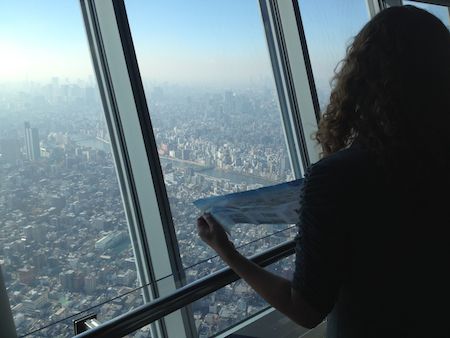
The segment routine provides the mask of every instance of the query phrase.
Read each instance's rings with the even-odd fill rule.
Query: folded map
[[[241,224],[245,223],[258,225],[259,224],[294,224],[298,222],[298,209],[300,205],[300,189],[304,179],[298,179],[292,181],[279,184],[246,191],[211,197],[196,200],[192,203],[203,213],[209,213],[228,230],[236,224]]]

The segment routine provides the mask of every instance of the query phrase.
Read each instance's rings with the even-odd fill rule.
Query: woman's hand
[[[202,240],[215,250],[224,261],[228,265],[270,304],[299,324],[306,327],[313,327],[323,319],[323,316],[316,314],[315,310],[312,310],[299,294],[292,290],[291,282],[264,269],[247,259],[235,249],[233,244],[229,239],[222,225],[215,220],[210,214],[205,214],[197,219],[197,223],[198,233]]]
[[[221,256],[225,255],[231,251],[235,250],[233,243],[229,239],[227,234],[224,229],[222,225],[215,220],[210,214],[204,214],[197,219],[197,228],[200,238]]]

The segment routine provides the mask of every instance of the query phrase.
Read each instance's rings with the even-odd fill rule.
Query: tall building
[[[29,122],[25,122],[25,142],[27,159],[31,161],[38,160],[40,157],[39,133],[37,128],[31,128],[31,127]]]

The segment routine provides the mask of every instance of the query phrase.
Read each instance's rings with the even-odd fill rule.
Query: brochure
[[[298,179],[293,181],[246,191],[219,196],[215,196],[196,200],[192,203],[203,213],[209,213],[228,230],[236,224],[241,224],[245,223],[258,225],[259,224],[294,224],[298,222],[298,210],[300,203],[300,189],[304,179]]]

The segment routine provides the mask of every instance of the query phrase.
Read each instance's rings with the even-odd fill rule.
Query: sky
[[[346,48],[351,43],[352,39],[359,31],[369,19],[369,14],[365,0],[300,0],[299,3],[305,34],[316,86],[319,94],[319,99],[329,94],[330,85],[330,81],[336,67],[345,55]]]
[[[141,72],[144,79],[159,82],[190,84],[215,84],[227,86],[240,83],[250,84],[259,83],[272,77],[258,0],[125,0],[126,7]],[[0,4],[0,81],[45,81],[52,77],[76,79],[85,79],[93,75],[90,55],[78,0],[30,0],[8,1],[2,0]],[[346,45],[368,19],[366,0],[300,0],[300,6],[315,77],[319,86],[326,86],[338,61],[344,56]]]
[[[250,83],[258,83],[271,77],[270,62],[257,0],[125,0],[127,10],[140,69],[144,78],[159,82],[182,83],[214,83],[228,85],[241,82]],[[86,78],[93,73],[81,12],[78,0],[22,0],[18,1],[0,1],[0,80],[22,80],[44,81],[55,76],[62,78]],[[322,27],[314,19],[309,21],[311,40],[320,45]],[[318,0],[304,0],[305,14],[314,15],[320,11]],[[335,0],[319,1],[330,9],[328,17],[336,21],[341,17],[334,17],[333,12],[341,13],[340,6],[336,6]],[[327,63],[327,54],[324,52],[323,63]],[[355,0],[341,0],[352,4]],[[339,33],[346,36],[346,28]]]
[[[55,76],[81,78],[86,78],[93,73],[90,56],[78,1],[74,0],[27,0],[9,1],[1,0],[0,5],[0,81],[11,80],[21,81],[26,80],[40,81]]]

